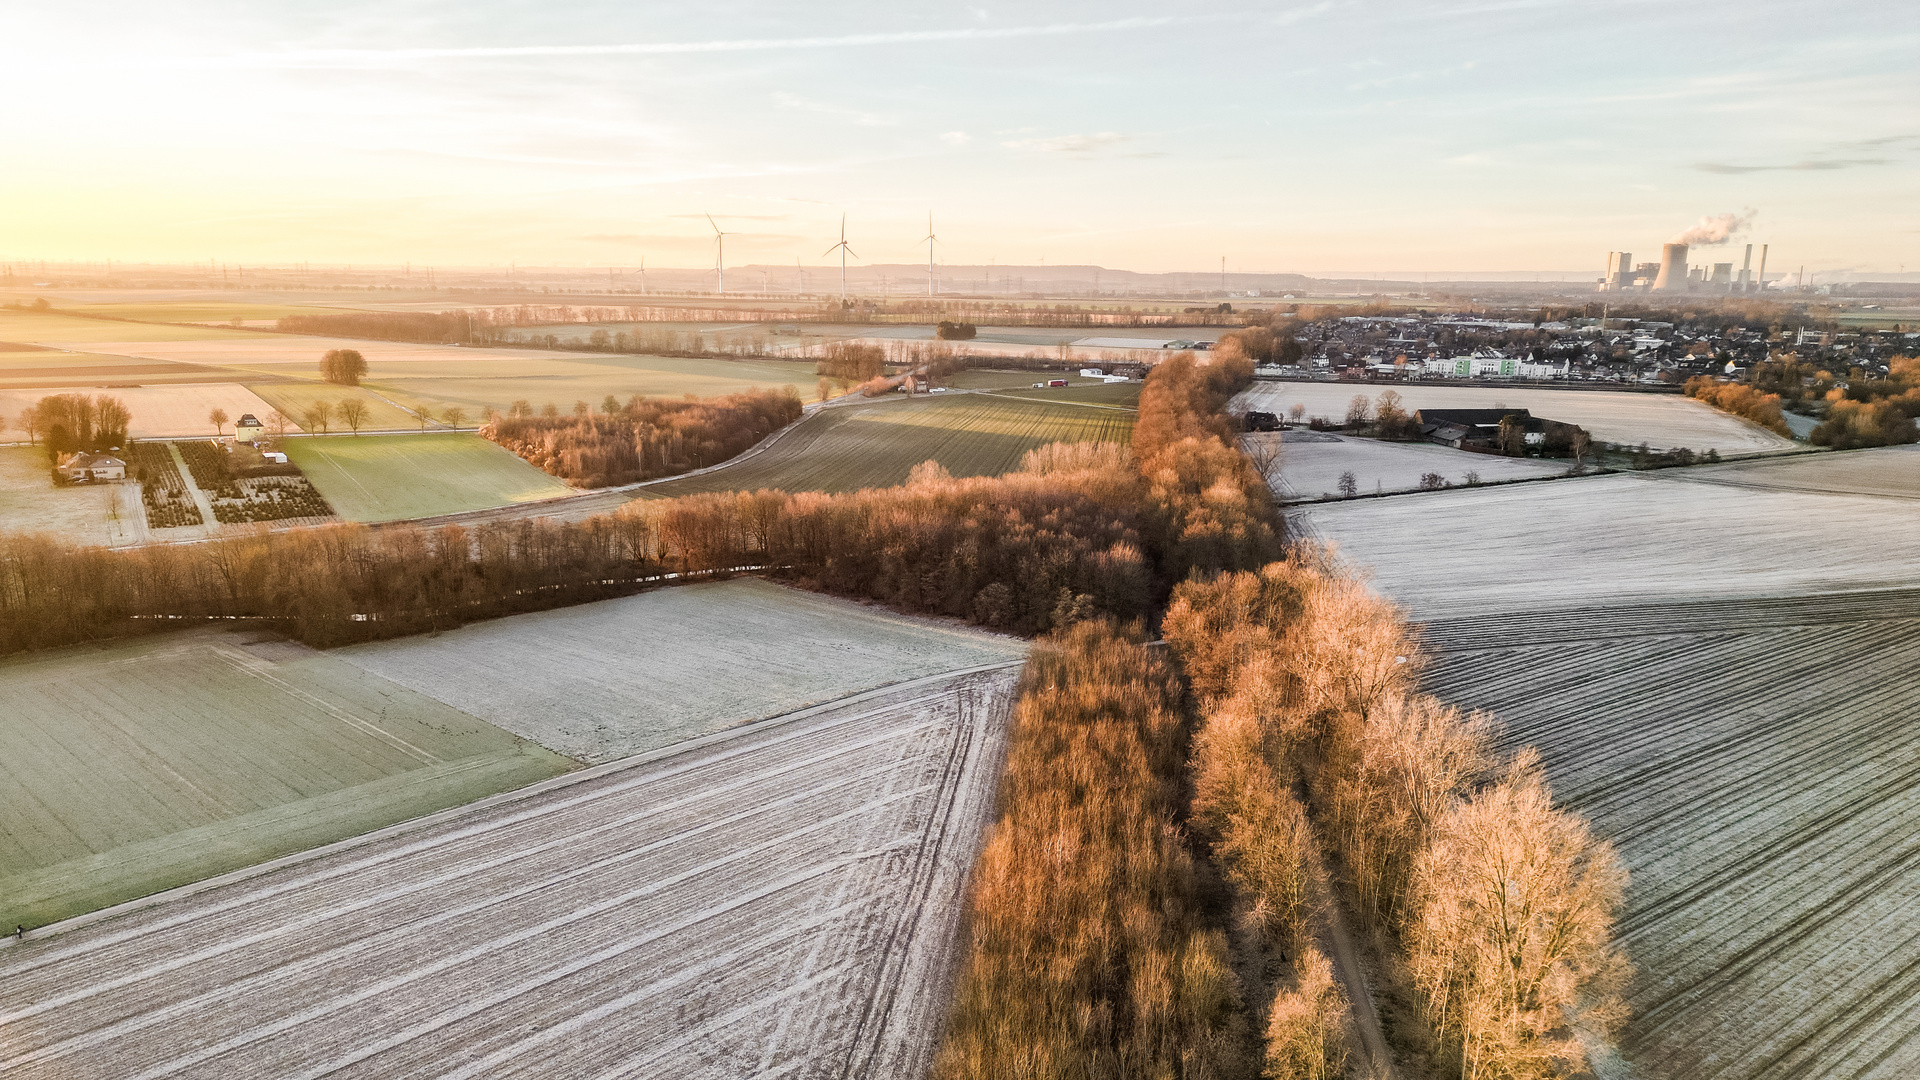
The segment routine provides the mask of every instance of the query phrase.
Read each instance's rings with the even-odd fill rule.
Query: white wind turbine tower
[[[852,254],[846,238],[845,231],[846,215],[843,214],[840,239],[837,243],[829,248],[822,256],[830,255],[836,250],[841,251],[842,274],[841,305],[844,309],[846,303],[846,260],[848,255]]]
[[[719,295],[725,296],[724,281],[724,236],[728,234],[718,229],[708,213],[706,217],[716,236],[716,256],[717,290]]]
[[[643,297],[648,295],[645,273],[644,256],[642,256],[640,260],[638,273],[640,278],[640,286]]]
[[[797,295],[806,295],[807,279],[805,271],[801,264],[801,260],[796,255],[796,267],[798,283],[798,290]]]
[[[922,242],[928,243],[929,249],[928,274],[928,295],[931,300],[935,295],[935,278],[934,253],[937,237],[934,232],[932,215],[930,211],[929,216],[929,232]]]

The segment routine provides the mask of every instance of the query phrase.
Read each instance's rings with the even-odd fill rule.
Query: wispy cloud
[[[825,36],[724,39],[689,42],[636,42],[600,44],[295,50],[246,54],[206,60],[247,65],[318,67],[347,66],[428,60],[464,60],[669,55],[757,51],[827,49],[956,41],[993,40],[1132,31],[1222,21],[1223,15],[1143,16],[1103,21],[996,27],[967,27]]]
[[[961,146],[971,141],[971,136],[965,131],[950,131],[939,135],[940,140],[952,146]]]
[[[1852,158],[1848,159],[1810,159],[1789,163],[1744,165],[1720,162],[1697,162],[1693,167],[1698,171],[1715,174],[1736,175],[1776,171],[1834,171],[1852,168],[1884,165],[1892,163],[1889,158]]]
[[[1114,146],[1137,139],[1138,136],[1113,132],[1074,134],[1042,138],[1023,139],[1004,142],[1003,146],[1010,149],[1065,153],[1086,153]]]

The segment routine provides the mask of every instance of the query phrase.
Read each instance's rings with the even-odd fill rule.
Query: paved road
[[[1017,664],[917,681],[555,781],[77,927],[55,927],[0,950],[0,1072],[11,1078],[312,1077],[904,1077],[924,1072],[946,1002],[967,875],[991,813]]]

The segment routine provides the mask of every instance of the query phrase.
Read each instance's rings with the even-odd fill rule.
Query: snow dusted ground
[[[668,745],[738,723],[773,716],[885,684],[1026,655],[1027,642],[749,579],[666,588],[625,598],[483,622],[431,637],[417,636],[335,650],[334,656],[576,759],[599,763]]]
[[[1337,543],[1343,555],[1373,573],[1375,586],[1421,618],[1666,599],[1782,595],[1920,584],[1920,509],[1913,501],[1867,495],[1739,486],[1723,482],[1724,472],[1711,468],[1666,470],[1318,505],[1291,512],[1298,532]],[[1852,455],[1821,455],[1817,460],[1845,466]]]
[[[1617,846],[1632,874],[1619,938],[1637,968],[1622,1048],[1635,1076],[1663,1080],[1803,1080],[1920,1076],[1920,757],[1920,589],[1764,600],[1729,600],[1540,612],[1446,621],[1427,630],[1440,655],[1426,687],[1448,701],[1489,710],[1508,726],[1507,745],[1540,748],[1558,801],[1590,819]]]
[[[1786,1080],[1920,1076],[1920,713],[1920,452],[1908,448],[1836,453],[1316,506],[1294,519],[1373,574],[1376,587],[1421,618],[1436,659],[1425,686],[1446,701],[1491,712],[1507,726],[1506,746],[1538,746],[1558,799],[1616,845],[1632,876],[1619,936],[1637,969],[1614,1075],[1654,1080]]]
[[[1789,449],[1795,445],[1791,440],[1693,399],[1679,395],[1587,390],[1564,390],[1503,386],[1493,383],[1482,386],[1429,385],[1416,382],[1381,385],[1328,382],[1260,381],[1234,399],[1229,411],[1259,410],[1285,414],[1296,403],[1305,406],[1306,416],[1343,420],[1352,397],[1363,396],[1374,402],[1387,389],[1399,393],[1405,410],[1508,407],[1528,409],[1534,415],[1582,426],[1598,441],[1635,445],[1645,442],[1660,450],[1683,446],[1702,452],[1716,448],[1722,455]]]
[[[1289,431],[1282,434],[1243,435],[1244,441],[1281,439],[1280,478],[1272,486],[1283,501],[1337,496],[1342,473],[1353,472],[1358,494],[1417,490],[1428,473],[1437,474],[1455,486],[1468,485],[1472,472],[1483,482],[1564,475],[1572,463],[1475,454],[1426,443],[1395,443],[1315,432]]]
[[[628,762],[579,773],[77,925],[0,948],[0,1071],[11,1078],[310,1077],[909,1077],[925,1071],[946,1005],[967,875],[992,812],[1017,664],[909,683]]]

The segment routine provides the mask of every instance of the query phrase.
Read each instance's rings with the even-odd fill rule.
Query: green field
[[[347,431],[347,426],[338,415],[337,405],[348,398],[360,400],[368,409],[362,430],[419,428],[419,422],[415,415],[389,402],[391,395],[383,396],[365,387],[349,387],[324,383],[315,378],[297,382],[251,383],[246,387],[297,425],[303,425],[303,411],[317,402],[327,402],[336,405],[336,415],[330,426],[330,431]],[[396,399],[406,405],[414,404],[406,398]],[[478,422],[479,415],[469,416],[470,422]],[[442,414],[436,407],[432,412],[436,418]]]
[[[1136,408],[1142,387],[1142,383],[1085,383],[1062,388],[1055,388],[996,391],[997,395],[1013,399],[1053,402],[1075,402],[1085,404],[1103,405],[1130,410]]]
[[[541,471],[509,451],[470,433],[446,433],[418,435],[331,436],[285,440],[284,449],[341,517],[356,521],[374,522],[438,515],[532,501],[573,493],[575,489]]]
[[[0,662],[0,856],[0,926],[36,926],[357,834],[560,774],[575,763],[459,711],[336,659],[282,642],[257,643],[239,632],[195,631],[126,644],[80,648]]]
[[[142,324],[102,318],[83,318],[54,312],[40,313],[11,309],[0,310],[0,342],[35,343],[52,341],[79,342],[170,341],[236,339],[251,339],[259,336],[242,331],[190,326],[173,326],[154,323]]]
[[[903,484],[913,466],[933,458],[955,476],[999,475],[1014,469],[1027,451],[1051,442],[1129,441],[1134,414],[1120,409],[1033,402],[979,394],[958,394],[826,409],[809,418],[765,452],[734,466],[699,476],[669,481],[642,489],[646,497],[669,497],[704,492],[762,489],[844,491]]]
[[[810,401],[817,379],[813,362],[766,360],[752,361],[582,354],[578,360],[502,361],[490,359],[486,350],[468,350],[470,357],[448,364],[399,365],[373,372],[365,384],[398,399],[462,405],[475,415],[488,406],[504,411],[514,400],[527,400],[536,408],[552,402],[564,412],[575,402],[584,400],[596,407],[609,393],[623,402],[634,393],[649,397],[718,396],[754,388],[775,389],[790,385]]]
[[[959,389],[1031,389],[1035,383],[1064,377],[1072,387],[1104,385],[1100,380],[1083,378],[1077,375],[1046,371],[1008,371],[981,369],[971,369],[952,373],[938,378],[937,383]]]

